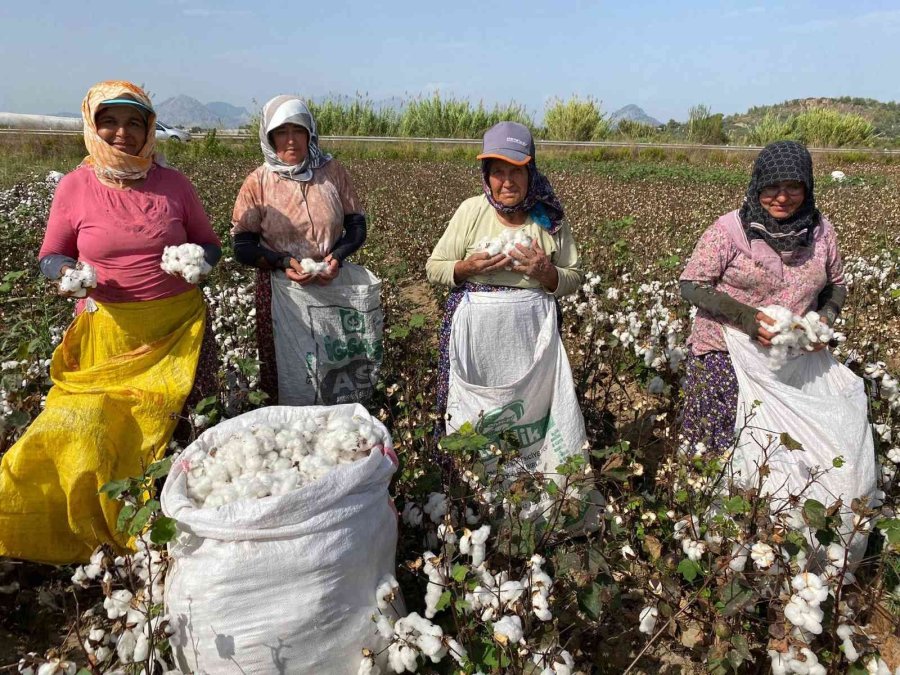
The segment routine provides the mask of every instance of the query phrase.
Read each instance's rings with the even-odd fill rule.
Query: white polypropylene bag
[[[519,452],[529,469],[551,474],[569,457],[576,455],[586,456],[584,448],[586,434],[568,359],[558,331],[556,309],[552,298],[543,291],[518,290],[492,293],[471,292],[464,295],[454,315],[450,339],[450,367],[447,412],[447,429],[453,431],[470,421],[484,435],[490,436],[511,430],[517,435],[520,445]]]
[[[725,328],[726,343],[737,377],[739,391],[736,426],[743,429],[748,415],[753,411],[748,427],[744,429],[732,460],[732,467],[740,481],[749,486],[757,486],[759,466],[763,463],[763,448],[770,447],[768,463],[769,473],[763,480],[763,492],[779,497],[801,494],[801,503],[810,497],[828,506],[838,499],[843,501],[844,531],[850,530],[850,507],[851,499],[873,495],[876,485],[874,447],[863,380],[837,361],[828,350],[809,353],[791,360],[777,372],[769,369],[766,349],[735,329]],[[790,450],[779,442],[783,432],[802,445],[802,450]],[[828,470],[813,484],[808,486],[810,473],[815,470]],[[836,469],[833,461],[842,457],[843,465]]]
[[[178,536],[169,549],[172,562],[166,578],[165,601],[175,632],[170,642],[179,667],[186,673],[315,673],[325,675],[356,675],[363,647],[379,647],[374,624],[376,586],[385,574],[395,574],[397,519],[387,488],[396,466],[389,434],[377,420],[371,420],[388,440],[383,454],[375,448],[367,458],[336,467],[323,478],[285,495],[233,502],[217,508],[199,508],[186,496],[186,473],[193,458],[202,456],[233,433],[257,424],[287,425],[299,415],[321,413],[369,417],[360,404],[327,407],[266,407],[226,421],[205,432],[176,459],[162,491],[162,511],[177,521]]]
[[[302,286],[288,279],[281,270],[271,274],[273,328],[278,372],[278,392],[280,405],[302,405],[365,402],[371,398],[380,372],[383,350],[383,315],[380,298],[381,281],[366,268],[345,262],[337,278],[327,285],[310,284]]]

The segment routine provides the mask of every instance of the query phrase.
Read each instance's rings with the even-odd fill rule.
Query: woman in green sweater
[[[563,210],[548,180],[536,168],[534,143],[530,131],[523,125],[513,122],[500,122],[484,134],[483,152],[477,156],[481,162],[483,194],[467,199],[460,205],[426,263],[426,273],[430,282],[452,287],[441,326],[438,395],[438,410],[442,422],[446,410],[450,369],[450,337],[457,308],[467,293],[510,292],[524,290],[548,294],[558,317],[558,298],[576,291],[583,281],[578,252]],[[487,361],[499,355],[483,354],[483,360]]]

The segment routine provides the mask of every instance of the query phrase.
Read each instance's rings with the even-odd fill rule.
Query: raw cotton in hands
[[[774,370],[780,369],[788,360],[804,353],[813,351],[816,345],[828,343],[834,336],[833,328],[820,321],[820,315],[815,312],[809,312],[803,317],[794,314],[787,308],[776,305],[759,308],[759,310],[774,320],[774,324],[760,324],[775,336],[771,340],[772,345],[769,351],[769,366]]]
[[[96,271],[92,265],[80,262],[76,267],[67,269],[60,279],[59,283],[59,287],[61,291],[75,297],[82,298],[86,296],[88,288],[95,288],[97,284]]]
[[[310,258],[303,258],[300,262],[301,268],[306,274],[317,275],[327,271],[329,267],[329,263],[322,261],[323,262],[318,262]]]
[[[483,240],[477,244],[476,250],[487,252],[491,257],[501,253],[511,258],[512,263],[514,266],[520,263],[511,257],[511,252],[516,249],[516,245],[520,244],[525,247],[530,247],[532,243],[532,237],[526,234],[521,230],[504,230],[499,237],[491,240],[487,239]]]
[[[200,507],[215,507],[238,500],[285,494],[321,478],[333,468],[366,457],[373,448],[383,446],[386,441],[370,420],[355,416],[351,418],[323,413],[307,415],[288,427],[255,424],[250,430],[234,434],[194,464],[187,473],[188,496]]]
[[[197,244],[187,243],[182,245],[165,247],[162,258],[161,267],[166,273],[179,276],[185,279],[188,283],[195,284],[199,283],[212,269],[205,259],[203,248]]]

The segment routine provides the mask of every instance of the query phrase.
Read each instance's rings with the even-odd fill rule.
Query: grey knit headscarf
[[[755,160],[749,185],[739,214],[749,240],[762,239],[776,252],[792,252],[799,248],[810,245],[815,228],[819,224],[821,216],[815,205],[813,172],[811,155],[803,145],[794,141],[779,141],[770,144],[763,149]],[[783,181],[797,181],[805,184],[805,199],[796,212],[786,219],[774,219],[760,203],[759,196],[762,189]]]
[[[267,102],[263,108],[260,122],[259,135],[260,143],[265,159],[265,164],[269,170],[296,181],[305,182],[312,178],[314,170],[319,168],[332,159],[332,155],[323,153],[318,146],[318,137],[315,121],[307,106],[297,97],[286,95],[279,95]],[[299,165],[288,165],[278,157],[269,136],[274,129],[286,123],[294,124],[305,128],[309,134],[308,155]]]

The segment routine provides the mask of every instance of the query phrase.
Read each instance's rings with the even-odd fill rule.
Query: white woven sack
[[[450,372],[447,412],[447,429],[453,431],[469,421],[487,436],[510,430],[516,433],[520,443],[520,453],[529,469],[552,474],[569,456],[580,455],[587,459],[584,445],[586,434],[569,362],[558,330],[555,304],[550,296],[543,291],[519,290],[507,292],[485,293],[477,292],[467,293],[454,314],[450,342]]]
[[[387,488],[396,466],[390,439],[382,453],[375,450],[365,459],[338,466],[319,480],[285,495],[233,502],[217,508],[199,508],[186,496],[186,473],[192,461],[236,432],[257,424],[288,424],[299,416],[323,411],[350,416],[369,416],[359,403],[326,408],[273,406],[230,419],[205,432],[177,458],[162,490],[162,511],[177,521],[179,535],[169,549],[172,563],[166,579],[165,602],[176,631],[171,641],[178,666],[186,673],[316,673],[326,675],[356,675],[363,647],[376,648],[380,645],[371,618],[375,612],[375,588],[384,574],[394,574],[398,522]],[[373,419],[386,438],[391,439],[385,428]]]
[[[284,405],[302,405],[364,402],[370,399],[378,380],[382,361],[383,315],[380,296],[382,282],[366,268],[345,262],[337,278],[325,286],[313,284],[302,286],[289,280],[282,271],[274,272],[271,277],[273,326],[278,374],[279,404]]]
[[[769,369],[766,349],[734,329],[726,328],[725,337],[739,386],[736,428],[741,429],[747,416],[754,410],[749,427],[743,431],[732,461],[733,470],[741,482],[749,486],[757,485],[764,448],[769,447],[768,474],[763,480],[763,492],[785,498],[789,495],[802,495],[801,500],[814,499],[828,505],[840,498],[843,502],[844,533],[852,529],[849,507],[853,498],[873,496],[876,486],[874,447],[863,380],[837,361],[828,350],[810,353],[791,360],[777,372]],[[783,432],[802,445],[802,450],[790,450],[779,442]],[[810,472],[820,470],[828,472],[808,487]],[[857,559],[866,542],[858,537],[853,548]],[[842,458],[843,465],[836,469],[833,461]]]

